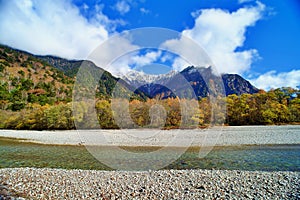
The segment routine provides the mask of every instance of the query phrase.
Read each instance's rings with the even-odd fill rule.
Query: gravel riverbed
[[[300,172],[274,172],[211,170],[170,170],[148,171],[105,171],[83,170],[45,169],[27,168],[8,168],[4,169],[0,169],[0,184],[14,191],[27,199],[300,199]],[[0,195],[0,199],[5,199],[5,195]]]
[[[78,131],[74,130],[66,131],[35,131],[13,130],[0,130],[0,137],[9,137],[23,139],[38,143],[51,144],[74,145],[83,144],[112,146],[116,145],[129,146],[197,146],[221,146],[273,144],[300,144],[300,125],[287,125],[285,126],[255,126],[215,127],[208,129],[184,130],[167,130],[145,129],[133,129],[111,130],[82,130]]]
[[[300,172],[275,172],[224,170],[169,170],[147,171],[106,171],[84,170],[72,170],[41,168],[2,168],[0,172],[0,200],[11,199],[20,200],[25,199],[295,199],[300,200]],[[211,130],[179,130],[166,131],[154,130],[114,130],[60,131],[24,131],[0,130],[0,137],[11,137],[29,140],[33,142],[51,144],[74,145],[83,144],[141,146],[163,146],[167,145],[174,146],[219,146],[281,144],[300,144],[300,126],[252,126],[250,127],[223,127]]]

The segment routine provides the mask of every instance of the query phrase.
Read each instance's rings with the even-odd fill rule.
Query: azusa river
[[[231,169],[246,170],[275,171],[300,171],[300,144],[293,144],[289,145],[245,145],[221,147],[216,146],[206,157],[202,158],[198,157],[199,148],[195,147],[190,148],[176,161],[165,167],[165,169],[222,169],[233,170]],[[85,169],[112,170],[109,167],[101,163],[88,152],[84,146],[58,145],[53,145],[39,144],[27,142],[21,142],[17,139],[1,137],[0,140],[0,168],[23,167],[54,168],[77,169]],[[158,147],[131,147],[127,150],[138,152],[153,151]],[[158,162],[163,161],[164,157],[163,155],[155,160]],[[104,149],[109,153],[109,146]]]

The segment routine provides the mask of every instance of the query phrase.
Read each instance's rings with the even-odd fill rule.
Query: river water
[[[300,171],[300,144],[271,144],[249,145],[216,146],[203,158],[199,158],[199,147],[191,147],[175,161],[164,167],[164,169],[224,169],[231,170],[235,169],[240,170],[280,171]],[[84,146],[34,144],[36,143],[21,142],[17,139],[12,139],[0,137],[0,168],[15,167],[43,167],[54,168],[77,169],[86,169],[111,170],[112,168],[100,162],[92,156]],[[141,153],[156,151],[160,147],[123,147],[127,151]],[[109,159],[114,159],[113,152],[110,147],[102,147],[103,154]],[[162,154],[155,157],[154,162],[158,163],[166,160],[168,155]],[[130,158],[122,158],[122,162],[135,162]],[[169,150],[176,152],[179,148],[174,147]],[[145,170],[152,163],[145,163]],[[298,133],[300,129],[293,129]],[[261,131],[266,130],[262,126]],[[282,126],[279,131],[282,131]]]

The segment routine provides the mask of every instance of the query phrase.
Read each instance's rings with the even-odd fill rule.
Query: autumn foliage
[[[192,128],[223,124],[234,125],[266,125],[277,124],[300,123],[300,101],[299,94],[295,95],[299,91],[289,88],[268,91],[266,92],[262,91],[256,94],[230,95],[228,97],[218,99],[218,103],[212,103],[209,98],[202,98],[200,101],[175,98],[171,98],[162,100],[158,99],[149,99],[146,101],[119,99],[115,99],[107,100],[101,99],[91,102],[84,101],[73,103],[65,103],[63,102],[52,105],[47,104],[43,105],[35,103],[29,103],[21,111],[14,111],[7,109],[4,105],[0,111],[0,128],[11,129],[27,129],[40,130],[73,129],[78,128],[91,129],[98,128],[107,129],[130,128],[158,128],[162,129],[179,128]],[[226,110],[223,110],[221,105],[225,105]]]

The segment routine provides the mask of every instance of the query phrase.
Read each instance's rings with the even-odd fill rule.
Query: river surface
[[[256,145],[250,144],[246,144],[226,146],[215,146],[205,157],[199,157],[199,153],[200,147],[191,147],[186,151],[177,159],[162,168],[167,169],[224,169],[231,170],[235,169],[240,170],[280,171],[300,171],[300,144],[293,141],[289,144],[262,144]],[[29,167],[77,169],[86,169],[111,170],[112,168],[100,162],[92,156],[85,146],[40,144],[27,142],[23,142],[15,138],[0,137],[0,168],[17,167]],[[147,147],[133,146],[131,147],[122,147],[124,150],[138,154],[157,151],[160,147]],[[114,159],[114,152],[111,147],[108,146],[99,148],[106,159]],[[157,163],[163,162],[168,158],[168,154],[156,154],[156,158],[151,161]],[[123,159],[121,162],[127,161],[128,163],[135,162],[131,157],[121,157],[118,159]],[[180,152],[180,147],[171,147],[167,150],[171,152]],[[264,132],[267,128],[261,127],[261,129],[256,127],[254,130]],[[299,128],[292,127],[295,135],[299,133]],[[146,170],[151,163],[145,163]],[[276,127],[272,127],[272,132],[276,131]],[[282,126],[279,128],[282,133],[284,128]],[[235,132],[238,132],[238,128],[234,128]],[[288,130],[291,131],[290,127]]]

